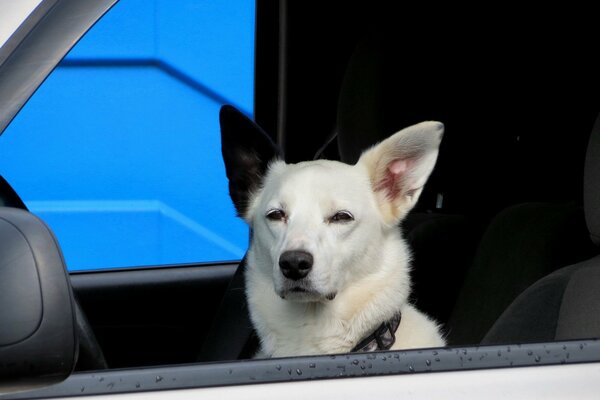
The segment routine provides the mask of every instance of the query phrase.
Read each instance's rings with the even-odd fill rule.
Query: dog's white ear
[[[377,201],[386,222],[390,224],[398,223],[416,203],[423,188],[436,162],[440,143],[444,132],[444,124],[434,121],[427,121],[405,128],[371,148],[363,152],[357,164],[362,165],[367,169],[373,190],[376,196]]]
[[[269,163],[281,157],[281,152],[268,135],[255,123],[234,107],[225,104],[220,111],[220,117],[222,152],[227,177],[229,181],[229,193],[239,216],[244,218],[249,206],[249,199],[253,192],[259,188],[267,171]]]

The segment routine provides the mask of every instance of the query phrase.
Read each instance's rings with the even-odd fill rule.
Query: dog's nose
[[[283,252],[279,259],[279,266],[284,276],[292,280],[298,280],[306,277],[312,268],[313,264],[313,256],[308,252],[300,250],[292,250]]]

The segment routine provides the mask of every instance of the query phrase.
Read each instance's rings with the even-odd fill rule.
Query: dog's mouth
[[[325,300],[329,301],[334,300],[337,294],[336,292],[325,294],[321,293],[315,290],[311,290],[304,287],[299,286],[295,286],[279,293],[279,295],[282,299],[286,300],[302,302],[321,302]]]

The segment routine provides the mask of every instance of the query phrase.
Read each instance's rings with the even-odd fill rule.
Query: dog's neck
[[[382,350],[389,350],[394,344],[396,339],[395,334],[401,322],[402,317],[402,313],[400,311],[389,320],[384,322],[368,336],[359,341],[359,342],[350,352],[368,352]]]

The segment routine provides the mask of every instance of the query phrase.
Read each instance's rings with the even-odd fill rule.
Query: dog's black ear
[[[256,124],[237,109],[229,105],[223,105],[220,111],[220,124],[221,130],[222,152],[227,177],[229,181],[229,193],[239,216],[244,217],[247,210],[249,198],[253,191],[259,188],[266,172],[270,162],[281,157],[281,152],[268,135]]]

